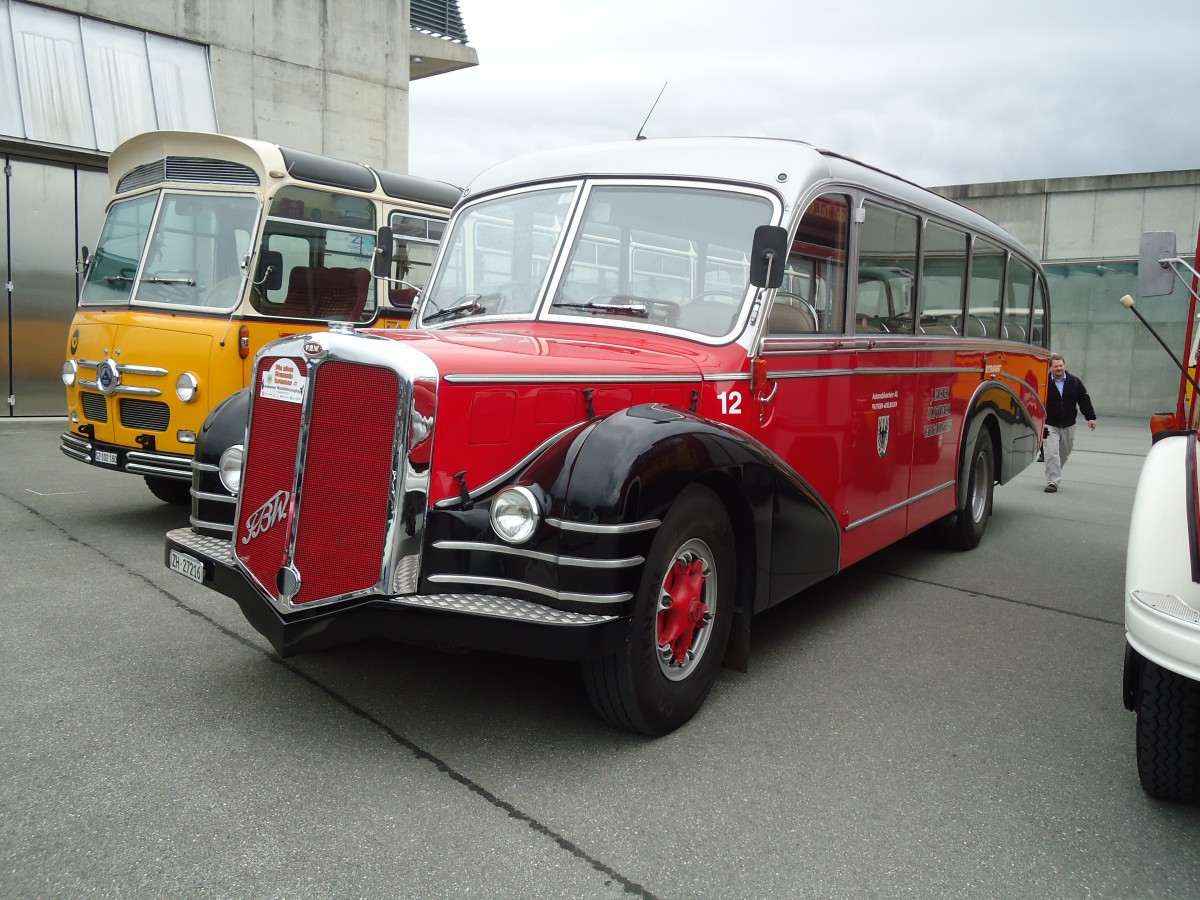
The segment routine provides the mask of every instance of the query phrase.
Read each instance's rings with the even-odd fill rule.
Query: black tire
[[[970,550],[978,546],[986,530],[992,509],[995,474],[994,450],[990,436],[986,430],[982,430],[977,437],[968,465],[962,474],[966,481],[964,505],[942,522],[940,531],[943,542],[954,550]]]
[[[704,702],[718,674],[731,626],[737,573],[732,529],[722,504],[711,490],[695,485],[684,492],[672,506],[653,541],[635,600],[631,637],[621,650],[608,656],[583,662],[583,675],[589,698],[601,717],[620,728],[655,736],[666,734],[688,722]],[[661,650],[660,639],[670,637],[676,631],[674,643]],[[671,604],[664,609],[660,597]]]
[[[1143,789],[1150,795],[1165,800],[1190,803],[1200,800],[1200,684],[1143,658],[1136,703],[1136,745],[1138,773]]]
[[[191,482],[181,480],[151,476],[144,476],[145,481],[152,494],[161,501],[174,505],[190,505],[191,498],[190,494]]]

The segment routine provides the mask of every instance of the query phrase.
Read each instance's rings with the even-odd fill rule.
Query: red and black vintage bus
[[[410,330],[356,330],[350,325],[274,342],[257,354],[253,386],[210,416],[196,452],[192,527],[167,535],[167,565],[235,599],[254,626],[284,655],[367,637],[438,643],[581,661],[589,694],[601,716],[621,727],[657,735],[681,726],[700,708],[722,664],[745,666],[754,615],[922,527],[935,525],[956,548],[974,548],[986,530],[996,484],[1004,484],[1034,459],[1043,426],[1050,318],[1044,275],[1035,259],[996,224],[927,190],[853,160],[794,141],[731,138],[648,140],[539,154],[498,165],[477,177],[455,210]]]

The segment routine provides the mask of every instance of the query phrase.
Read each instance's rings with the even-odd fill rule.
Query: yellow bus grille
[[[170,406],[164,402],[130,398],[120,398],[119,405],[121,425],[127,427],[159,432],[167,431],[170,419]]]
[[[80,398],[85,417],[93,422],[108,423],[108,412],[106,400],[102,395],[88,392],[81,392]]]

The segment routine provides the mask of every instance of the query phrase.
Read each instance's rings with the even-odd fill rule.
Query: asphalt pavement
[[[1122,598],[1129,511],[1149,433],[1144,420],[1103,419],[1096,433],[1080,432],[1059,494],[1045,495],[1039,465],[998,490],[988,534],[975,552],[953,553],[918,533],[755,620],[749,673],[723,672],[703,710],[687,727],[656,741],[613,730],[593,716],[575,666],[479,653],[461,655],[373,642],[280,661],[230,602],[163,567],[163,533],[186,524],[187,510],[161,504],[136,477],[88,468],[58,452],[62,422],[0,420],[0,715],[0,897],[827,898],[1192,898],[1200,896],[1200,808],[1156,802],[1140,791],[1134,761],[1134,718],[1121,707]]]

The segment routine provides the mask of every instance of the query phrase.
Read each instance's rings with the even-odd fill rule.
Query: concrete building
[[[408,162],[408,101],[410,81],[478,64],[455,0],[288,0],[197,0],[151,3],[128,0],[59,0],[45,4],[0,0],[0,148],[6,178],[0,201],[0,372],[0,416],[63,415],[65,401],[58,375],[78,291],[79,247],[95,243],[110,190],[106,169],[109,152],[127,136],[154,129],[218,131],[406,173]]]
[[[1040,258],[1046,268],[1052,308],[1052,348],[1064,355],[1069,369],[1084,380],[1100,415],[1139,416],[1174,408],[1179,382],[1178,369],[1151,333],[1117,301],[1126,293],[1137,298],[1137,265],[1141,233],[1148,231],[1174,231],[1179,254],[1193,260],[1200,218],[1200,170],[935,187],[938,192],[993,219],[1013,233]],[[1187,291],[1180,285],[1170,297],[1142,299],[1136,306],[1177,355],[1182,353],[1186,327]]]

